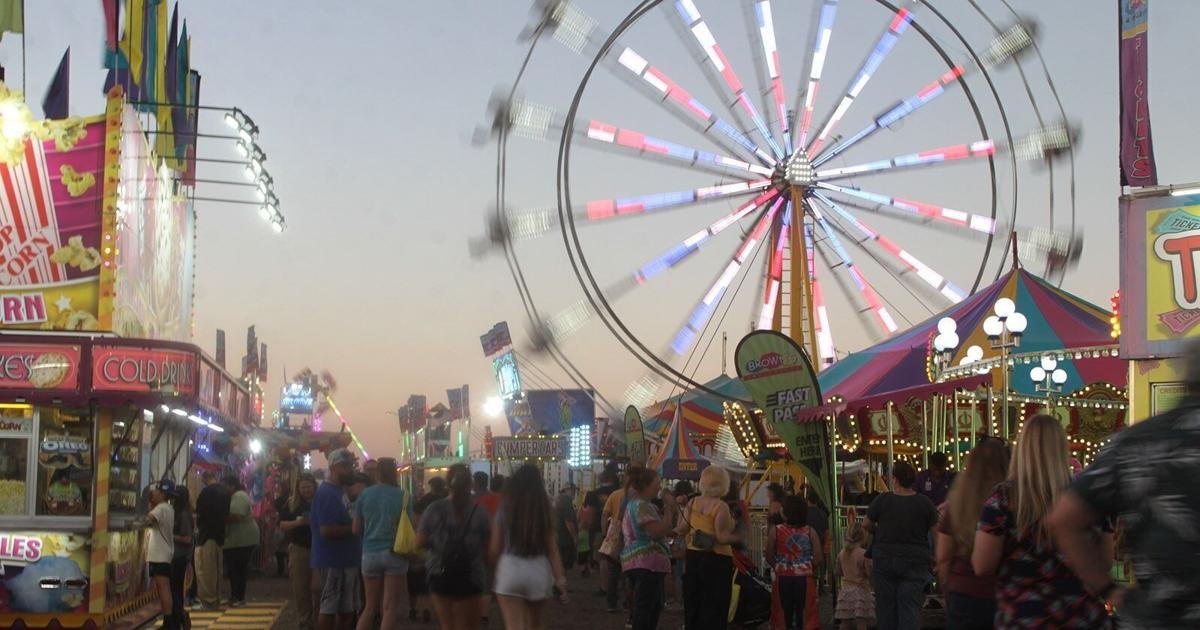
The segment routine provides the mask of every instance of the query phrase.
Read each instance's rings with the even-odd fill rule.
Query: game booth
[[[144,559],[146,530],[134,526],[135,517],[146,510],[143,489],[159,478],[184,479],[200,451],[211,452],[213,442],[246,431],[251,422],[248,391],[193,345],[175,342],[64,334],[0,334],[0,627],[102,627],[150,600]]]

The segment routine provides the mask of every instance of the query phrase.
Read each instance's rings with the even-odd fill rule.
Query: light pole
[[[1057,360],[1053,356],[1047,355],[1042,357],[1040,365],[1033,367],[1030,371],[1030,378],[1035,384],[1035,391],[1048,393],[1049,408],[1053,409],[1056,403],[1057,395],[1062,393],[1064,385],[1068,377],[1067,372],[1058,366]]]
[[[1026,316],[1016,311],[1014,300],[1004,297],[997,300],[993,308],[995,315],[989,316],[983,323],[983,330],[988,337],[991,347],[1000,352],[1000,364],[1002,383],[1002,417],[1004,436],[1007,440],[1009,433],[1009,405],[1010,373],[1008,361],[1010,350],[1019,347],[1021,338],[1027,326]]]

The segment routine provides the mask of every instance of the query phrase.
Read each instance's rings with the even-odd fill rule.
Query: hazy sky
[[[340,381],[339,405],[374,456],[388,452],[396,437],[394,419],[385,414],[416,392],[444,402],[444,389],[470,383],[475,410],[495,388],[477,338],[495,322],[507,318],[519,343],[524,343],[524,314],[502,259],[470,260],[465,242],[482,231],[484,212],[494,198],[495,151],[468,142],[495,87],[510,84],[525,48],[514,40],[528,20],[526,0],[359,1],[354,3],[208,0],[181,3],[193,40],[192,65],[203,74],[202,103],[243,108],[256,122],[290,229],[275,236],[249,206],[198,203],[196,342],[211,353],[215,328],[227,330],[231,356],[240,356],[245,327],[253,323],[271,351],[271,390],[278,389],[284,370],[329,369]],[[1083,261],[1064,287],[1102,306],[1117,287],[1117,63],[1116,2],[1095,0],[1013,0],[1018,11],[1037,16],[1041,45],[1070,119],[1084,129],[1077,155],[1077,220],[1086,232]],[[1160,180],[1164,183],[1200,180],[1191,112],[1200,92],[1191,76],[1200,2],[1155,0],[1151,20],[1151,100]],[[28,89],[35,111],[63,48],[73,46],[72,114],[101,113],[101,3],[78,0],[27,2]],[[602,285],[617,279],[734,206],[722,203],[585,232],[584,247]],[[728,233],[679,272],[648,285],[618,307],[648,346],[660,349],[725,263],[738,237]],[[683,189],[716,181],[657,165],[582,152],[572,167],[573,198],[611,197]],[[962,95],[955,91],[840,163],[845,165],[979,138]],[[907,34],[839,130],[848,133],[945,70],[919,40]],[[843,0],[818,107],[818,119],[828,111],[888,19],[871,0]],[[582,103],[588,115],[706,149],[712,146],[600,71]],[[984,171],[977,164],[860,182],[864,188],[972,210],[987,210]],[[980,254],[980,243],[865,213],[860,217],[960,284],[970,286]],[[544,242],[523,244],[519,251],[540,309],[553,313],[581,296],[556,233]],[[595,322],[565,346],[568,353],[612,400],[642,371]],[[631,30],[626,39],[714,108],[719,101],[657,10]],[[518,209],[554,203],[554,146],[516,139],[509,154],[510,201]],[[586,64],[549,40],[540,45],[521,93],[564,110]],[[789,102],[806,67],[812,3],[775,2],[777,28]],[[697,0],[745,83],[755,78],[741,12],[725,1]],[[860,250],[849,248],[904,324],[930,314]],[[1048,226],[1046,174],[1024,165],[1017,168],[1022,223]],[[871,340],[824,269],[840,350],[858,350]],[[1018,77],[1011,69],[995,78],[1017,135],[1035,123]],[[734,344],[747,330],[758,282],[752,274],[720,327]],[[986,41],[986,26],[964,1],[937,2],[977,48]],[[578,0],[608,29],[635,3]],[[0,45],[10,85],[19,85],[20,38],[9,36]],[[697,379],[711,378],[720,368],[719,338],[702,360]],[[231,143],[201,140],[201,157],[234,158]],[[945,29],[928,22],[930,31],[956,60],[964,50]],[[243,198],[238,188],[200,184],[198,196]],[[1051,103],[1040,71],[1030,70],[1036,100],[1044,107]],[[531,381],[570,383],[548,361]],[[1064,224],[1066,181],[1060,168],[1055,224]],[[203,164],[201,178],[237,179],[237,172]],[[996,129],[997,109],[976,84],[990,130]],[[989,14],[1006,23],[999,0],[978,0]],[[201,132],[223,133],[216,117],[202,119]],[[1003,187],[1013,174],[1001,166]],[[930,310],[947,304],[928,298]]]

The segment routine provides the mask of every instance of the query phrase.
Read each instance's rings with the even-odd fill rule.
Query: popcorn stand
[[[189,467],[214,464],[209,453],[228,452],[220,466],[238,465],[236,450],[251,420],[248,391],[192,343],[196,216],[188,191],[194,166],[142,127],[150,121],[125,101],[120,86],[110,89],[102,116],[33,121],[20,96],[0,83],[0,102],[21,111],[23,136],[10,137],[0,152],[0,628],[102,628],[151,599],[146,587],[144,532],[131,524],[145,508],[142,491],[152,479],[190,480]]]
[[[36,336],[0,333],[0,568],[0,627],[48,627],[55,621],[63,627],[101,627],[149,600],[145,576],[144,532],[130,524],[143,506],[140,491],[157,478],[185,479],[194,451],[220,436],[245,432],[251,424],[248,391],[194,346],[177,342],[49,333]]]

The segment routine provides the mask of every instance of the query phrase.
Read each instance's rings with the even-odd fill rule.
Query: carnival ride
[[[592,389],[588,322],[597,318],[648,372],[625,390],[625,402],[643,408],[660,396],[664,385],[730,399],[694,377],[733,307],[745,312],[751,329],[776,329],[794,338],[825,368],[845,354],[961,301],[1005,272],[1004,255],[1015,239],[1027,266],[1057,285],[1080,254],[1074,207],[1073,131],[1037,48],[1035,24],[1018,16],[1006,1],[958,3],[827,0],[804,3],[809,10],[760,0],[731,3],[649,0],[639,3],[611,29],[568,0],[538,0],[524,38],[529,47],[516,79],[491,102],[489,131],[497,146],[497,206],[488,217],[486,239],[472,243],[474,252],[503,251],[530,322],[535,347],[557,361],[581,387]],[[580,79],[570,92],[527,75],[538,44],[548,39],[581,56]],[[562,282],[544,280],[559,237],[584,297],[556,312],[542,311],[552,287],[561,296]],[[557,202],[547,210],[518,209],[509,203],[510,189],[549,198],[551,182]],[[553,181],[539,169],[528,139],[556,142]],[[737,51],[717,43],[738,30],[735,4],[744,10],[747,44]],[[567,97],[568,107],[560,111],[523,95],[535,92]],[[722,233],[740,232],[728,257],[710,254]],[[702,271],[677,273],[689,259],[713,266],[715,279],[704,283]],[[745,83],[736,69],[752,56],[759,84]],[[639,185],[674,191],[612,197]],[[522,152],[522,172],[506,168],[509,149]],[[684,317],[681,326],[667,330],[659,323],[673,311]],[[635,248],[664,246],[664,250],[643,260]],[[811,25],[811,38],[798,42],[796,24]],[[585,108],[612,111],[605,119],[582,114]],[[598,394],[598,402],[616,418],[616,406]],[[673,28],[687,55],[665,37]],[[691,87],[707,78],[711,95]],[[840,78],[846,82],[840,92],[825,89]],[[585,202],[576,191],[602,193]],[[880,25],[872,35],[861,32],[867,23]],[[619,79],[605,83],[599,67]],[[741,293],[750,278],[759,290]],[[803,62],[787,53],[808,52]],[[839,291],[826,291],[830,277]]]

